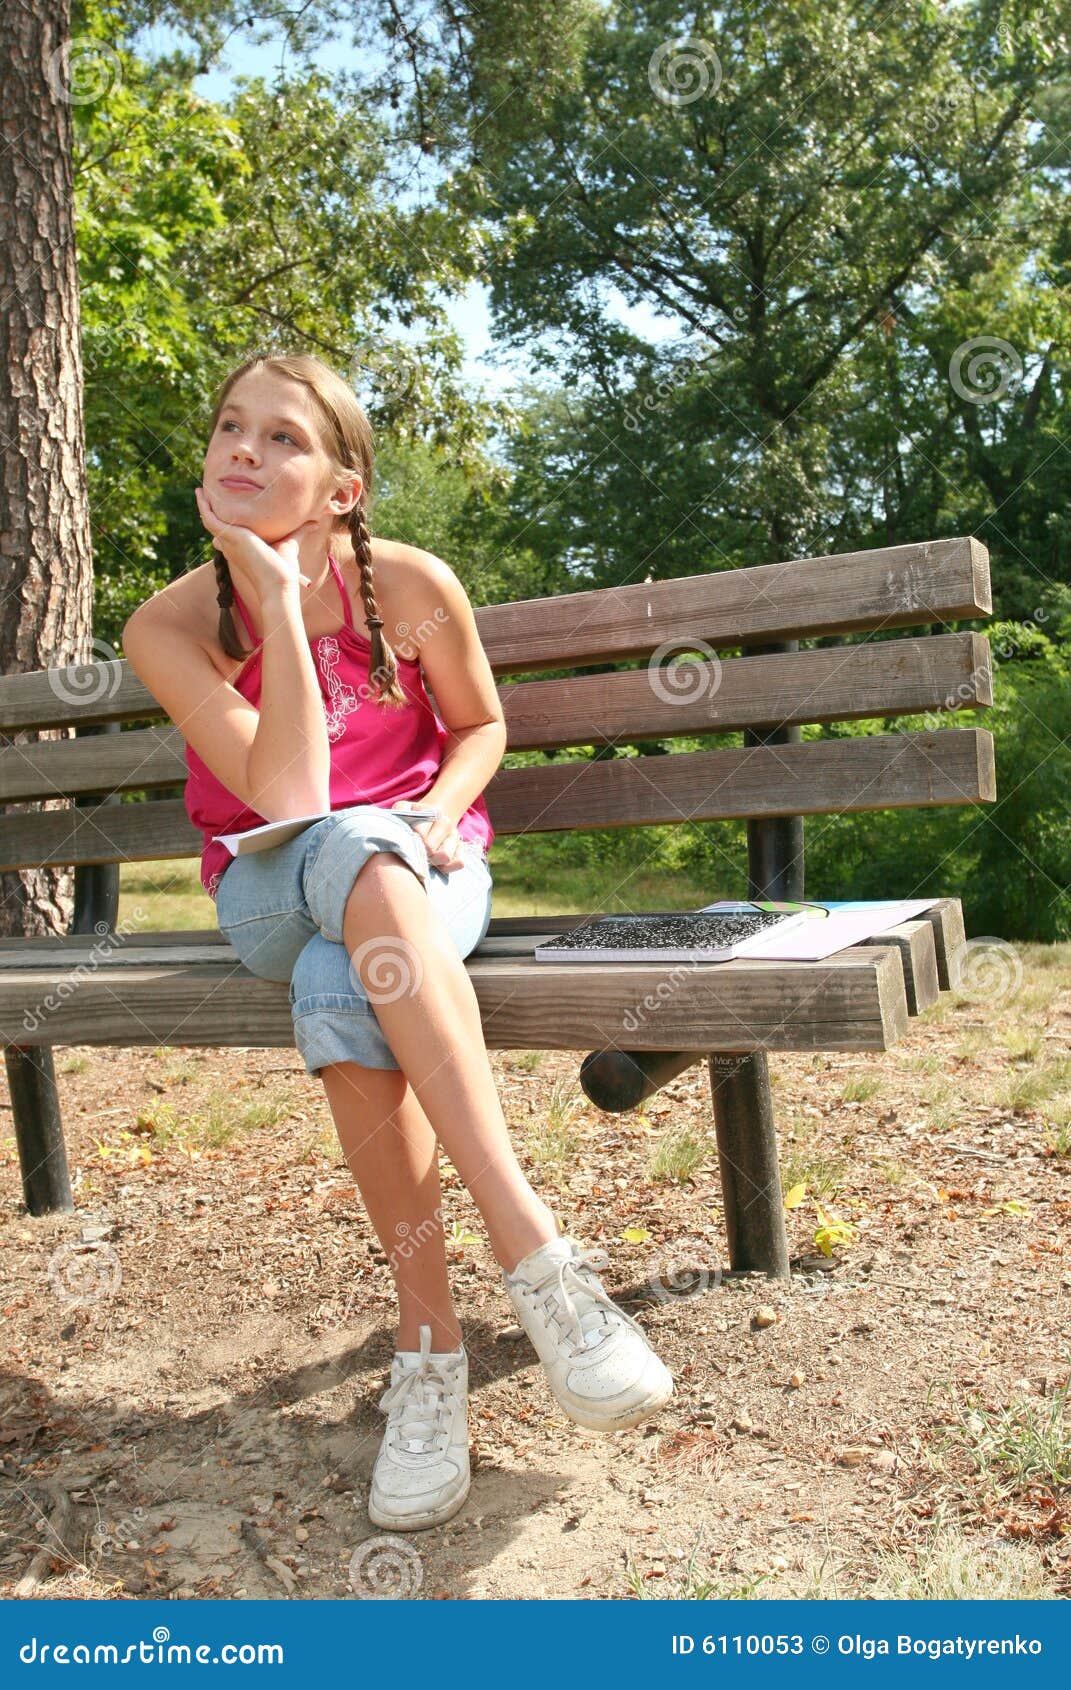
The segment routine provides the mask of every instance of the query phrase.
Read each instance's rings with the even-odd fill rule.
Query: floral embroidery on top
[[[328,686],[329,700],[325,702],[325,716],[329,741],[337,740],[344,733],[346,717],[356,709],[360,701],[351,687],[339,677],[335,670],[339,660],[339,647],[336,637],[324,636],[318,640],[320,667]]]
[[[210,897],[215,900],[222,875],[223,870],[217,870],[211,874],[206,884],[205,889]]]

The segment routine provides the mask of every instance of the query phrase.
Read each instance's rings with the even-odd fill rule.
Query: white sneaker
[[[673,1377],[650,1347],[641,1327],[608,1296],[591,1264],[591,1257],[605,1257],[599,1248],[583,1250],[573,1238],[561,1235],[540,1247],[502,1275],[510,1300],[546,1371],[551,1389],[566,1413],[586,1429],[608,1432],[637,1425],[673,1395]]]
[[[461,1508],[470,1488],[467,1402],[468,1372],[465,1346],[454,1352],[431,1352],[431,1327],[420,1326],[420,1351],[396,1351],[392,1361],[391,1382],[378,1405],[388,1416],[383,1442],[373,1470],[368,1513],[373,1524],[397,1530],[413,1530],[441,1524]]]

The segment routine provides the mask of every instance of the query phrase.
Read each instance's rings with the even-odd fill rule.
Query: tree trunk
[[[9,0],[0,10],[0,55],[7,69],[0,127],[0,419],[6,465],[0,521],[0,673],[11,674],[84,661],[92,655],[92,557],[85,466],[78,278],[75,241],[72,157],[72,100],[88,97],[70,77],[70,0]],[[67,931],[73,907],[73,871],[65,868],[0,874],[0,935],[35,935]],[[0,747],[29,741],[34,735],[0,736]],[[58,729],[40,737],[70,737],[70,729]],[[31,809],[65,807],[52,799]]]

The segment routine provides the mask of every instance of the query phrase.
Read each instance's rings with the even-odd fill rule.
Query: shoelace
[[[441,1365],[422,1345],[420,1362],[387,1389],[380,1400],[380,1408],[388,1414],[387,1436],[393,1434],[408,1451],[422,1454],[434,1452],[447,1439],[452,1411],[449,1400],[456,1387],[456,1371]]]
[[[572,1257],[551,1264],[540,1279],[524,1287],[524,1292],[535,1301],[547,1302],[547,1292],[557,1305],[552,1315],[561,1330],[574,1338],[579,1348],[594,1349],[613,1333],[615,1328],[606,1311],[645,1338],[642,1327],[613,1301],[601,1286],[593,1265],[594,1258],[604,1258],[604,1252],[597,1246],[581,1249],[575,1246]]]

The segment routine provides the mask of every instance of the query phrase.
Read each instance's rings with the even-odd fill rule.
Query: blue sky
[[[473,285],[464,296],[445,304],[450,320],[462,338],[466,350],[464,377],[489,392],[503,392],[514,385],[516,374],[506,367],[502,355],[493,352],[485,288]],[[293,55],[287,58],[284,41],[257,43],[246,36],[235,34],[220,68],[195,79],[194,88],[210,100],[225,101],[232,92],[236,75],[272,77],[279,68],[294,69]],[[159,26],[142,31],[137,43],[139,50],[149,59],[184,43],[181,34],[169,28]],[[312,57],[327,70],[338,65],[339,47],[336,41],[320,48]],[[405,338],[405,328],[397,327],[398,338]]]

